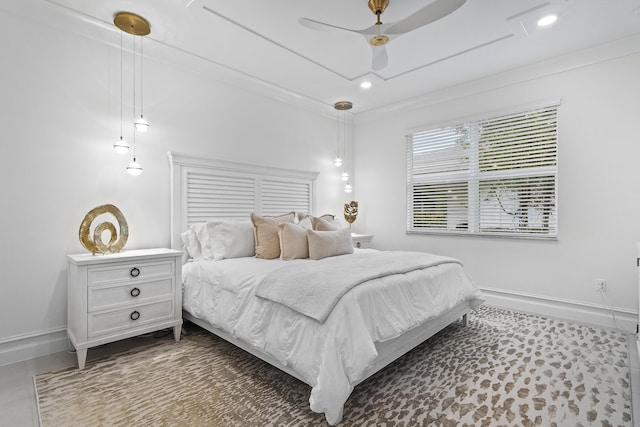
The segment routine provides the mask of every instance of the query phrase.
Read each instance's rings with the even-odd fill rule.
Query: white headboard
[[[278,215],[292,210],[314,214],[315,198],[315,186],[318,173],[207,159],[168,152],[171,175],[171,247],[175,249],[183,249],[180,235],[189,225],[211,219],[221,219],[240,220],[249,219],[251,212],[266,215]]]

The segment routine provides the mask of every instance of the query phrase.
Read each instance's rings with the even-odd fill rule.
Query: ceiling
[[[640,0],[467,0],[460,8],[441,19],[390,40],[387,46],[388,65],[376,71],[372,70],[372,48],[363,36],[345,31],[324,32],[307,28],[298,22],[303,17],[342,27],[360,29],[370,26],[376,21],[365,0],[285,0],[269,1],[245,0],[47,0],[51,5],[104,28],[112,25],[114,12],[127,11],[143,15],[151,23],[151,33],[148,37],[159,46],[239,75],[288,94],[331,106],[340,99],[354,102],[354,112],[367,111],[428,94],[441,89],[634,35],[640,34]],[[382,17],[382,23],[394,23],[412,14],[434,0],[391,0]],[[537,27],[536,20],[550,12],[559,16],[557,23],[545,28]],[[358,86],[365,79],[374,85],[366,91]]]

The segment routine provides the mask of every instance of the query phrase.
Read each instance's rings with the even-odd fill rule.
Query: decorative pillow
[[[295,212],[289,213],[275,217],[259,216],[254,213],[251,214],[251,220],[254,226],[255,244],[255,254],[256,258],[269,259],[274,259],[280,257],[280,245],[278,235],[277,224],[282,223],[294,223]]]
[[[213,253],[210,239],[206,222],[202,223],[198,223],[191,226],[195,233],[200,244],[201,252],[201,258],[213,259]]]
[[[312,217],[313,229],[319,231],[331,231],[336,230],[340,227],[333,220],[329,221],[322,217]]]
[[[300,212],[297,212],[296,214],[297,220],[296,224],[297,223],[301,222],[302,220],[306,218],[311,218],[309,219],[315,218],[315,217],[309,214]],[[330,222],[335,220],[335,215],[331,214],[324,214],[316,218],[321,218],[325,220]]]
[[[245,257],[250,257],[255,255],[255,243],[253,223],[246,219],[245,221],[207,221],[207,227],[214,261],[216,260]]]
[[[354,251],[350,230],[347,228],[335,229],[337,230],[327,231],[307,230],[307,234],[309,250],[309,258],[317,260],[327,257],[353,253]]]
[[[307,216],[305,217],[299,221],[297,225],[303,228],[308,229],[313,229],[313,224],[310,216]]]
[[[307,229],[299,225],[287,223],[282,223],[277,225],[281,254],[280,258],[284,260],[303,259],[309,257],[309,251],[307,235]]]
[[[317,218],[323,219],[323,220],[331,222],[335,220],[335,215],[331,214],[324,214],[322,215]]]
[[[193,258],[196,259],[202,257],[201,247],[200,243],[197,237],[196,231],[194,229],[195,225],[190,225],[188,229],[181,234],[181,239],[185,250],[189,258]]]

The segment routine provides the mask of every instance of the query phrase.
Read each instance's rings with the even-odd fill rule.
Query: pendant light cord
[[[135,100],[136,96],[136,68],[135,63],[136,65],[135,48],[135,36],[132,37],[133,41],[133,119],[135,124],[136,117],[135,110],[136,104]],[[133,131],[133,159],[135,163],[136,157],[136,130],[134,124]]]
[[[337,117],[337,124],[336,128],[337,130],[336,138],[337,152],[337,157],[340,158],[340,111],[336,109]]]
[[[136,109],[136,66],[135,45],[135,36],[132,36],[133,42],[133,113],[134,123],[136,119],[135,107]]]
[[[123,134],[123,33],[121,30],[120,35],[120,101],[121,99],[120,117],[121,121],[120,126],[120,137],[122,140]]]
[[[141,103],[141,117],[143,117],[143,37],[141,37],[140,40],[140,51],[141,59],[140,70],[141,78],[140,89],[141,93],[140,97]]]
[[[343,128],[343,157],[344,169],[348,168],[347,161],[347,145],[346,124],[346,116],[347,112],[346,111],[342,111],[343,118],[342,122]]]

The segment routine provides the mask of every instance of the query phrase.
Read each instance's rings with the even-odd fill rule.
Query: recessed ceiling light
[[[543,17],[537,21],[537,25],[541,27],[545,27],[551,25],[557,21],[558,17],[558,16],[554,14],[550,14]]]
[[[372,84],[370,81],[363,81],[362,83],[361,81],[360,87],[363,89],[367,89],[371,88]]]

